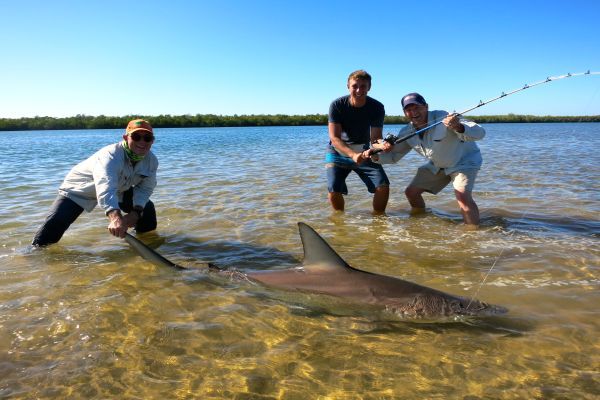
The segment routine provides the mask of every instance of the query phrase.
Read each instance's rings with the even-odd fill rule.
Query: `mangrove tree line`
[[[226,127],[286,126],[310,126],[327,124],[327,114],[297,115],[231,115],[195,114],[197,115],[163,115],[151,116],[137,115],[115,116],[98,116],[78,115],[71,117],[58,118],[43,116],[11,119],[7,118],[0,118],[0,131],[43,130],[94,129],[123,129],[129,120],[136,118],[148,119],[155,128]],[[557,122],[600,122],[600,115],[596,116],[539,116],[507,114],[509,115],[475,116],[468,116],[468,118],[479,123],[518,123]],[[385,116],[385,124],[406,124],[405,116],[390,116]]]

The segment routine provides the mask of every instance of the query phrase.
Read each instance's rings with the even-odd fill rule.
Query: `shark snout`
[[[507,313],[508,309],[504,307],[491,304],[476,300],[465,299],[460,302],[460,306],[464,314],[469,315],[497,315]]]

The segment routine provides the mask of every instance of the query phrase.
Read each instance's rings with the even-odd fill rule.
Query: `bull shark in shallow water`
[[[372,273],[351,267],[339,256],[321,236],[308,225],[300,222],[299,229],[304,251],[304,258],[301,266],[287,269],[245,272],[222,270],[217,270],[217,273],[235,277],[239,277],[271,287],[292,291],[328,295],[354,303],[379,307],[402,318],[431,320],[464,316],[488,316],[506,313],[507,309],[476,300],[456,296],[394,277]],[[138,254],[156,265],[183,268],[163,257],[134,237],[128,234],[125,239]]]

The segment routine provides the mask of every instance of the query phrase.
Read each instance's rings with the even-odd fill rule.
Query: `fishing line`
[[[537,82],[526,84],[522,87],[508,92],[503,92],[498,96],[492,98],[485,101],[480,100],[480,102],[476,105],[457,113],[455,111],[453,114],[458,115],[462,115],[488,104],[503,98],[525,90],[534,87],[554,81],[572,77],[590,75],[600,75],[600,72],[593,72],[589,71],[578,73],[568,73],[563,75],[552,77],[548,77],[544,80]],[[437,120],[423,128],[416,130],[412,133],[402,137],[398,138],[393,135],[388,136],[387,141],[395,145],[405,141],[442,123],[445,117]],[[485,283],[497,263],[500,259],[507,247],[508,246],[504,246],[488,270],[479,284],[475,292],[470,298],[469,302],[466,308],[469,309],[469,308]],[[376,154],[384,150],[382,149],[371,149],[371,154]],[[525,210],[518,219],[523,218],[526,213]],[[515,231],[510,234],[509,239],[513,236]]]
[[[600,75],[600,72],[593,72],[589,71],[578,73],[568,73],[563,75],[552,77],[548,77],[544,80],[537,82],[526,84],[522,87],[508,92],[502,92],[500,95],[485,101],[480,100],[480,102],[476,105],[467,109],[457,113],[455,111],[453,114],[458,115],[462,115],[483,106],[503,98],[509,96],[527,89],[554,81],[572,77],[590,75]],[[403,142],[442,123],[445,117],[435,121],[431,124],[412,133],[402,137],[398,138],[392,135],[386,140],[393,144],[398,144]],[[382,149],[371,149],[371,154],[376,154],[382,151]]]
[[[505,94],[504,92],[499,96],[485,102],[480,101],[478,105],[458,114],[462,114],[467,112],[496,100],[526,89],[532,87],[556,80],[575,76],[588,75],[598,75],[600,72],[590,72],[589,69],[586,73],[568,74],[556,77],[549,77],[545,80],[532,84],[527,84],[521,88]],[[473,295],[471,296],[466,308],[468,309],[475,299],[492,271],[508,246],[504,246],[484,276]],[[408,136],[402,138],[399,140],[403,141],[417,134],[441,123],[441,121],[435,123],[420,130]],[[527,211],[523,211],[517,219],[522,219],[525,215]],[[510,240],[516,231],[513,230],[508,238]]]
[[[496,257],[494,261],[484,276],[482,280],[479,284],[474,294],[470,297],[469,302],[466,308],[468,310],[470,306],[477,296],[483,286],[487,280],[488,277],[495,266],[508,246],[506,245],[502,247],[500,253]],[[526,215],[526,211],[523,211],[517,219],[522,219]],[[513,237],[516,230],[514,230],[509,234],[508,241]]]

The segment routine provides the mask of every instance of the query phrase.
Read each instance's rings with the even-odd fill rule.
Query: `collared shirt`
[[[485,130],[474,122],[463,119],[459,120],[466,130],[462,133],[456,132],[441,123],[426,131],[394,146],[394,162],[398,161],[412,148],[430,161],[423,165],[436,175],[442,168],[446,175],[459,171],[469,169],[479,169],[483,162],[480,150],[475,141],[482,139],[485,135]],[[428,112],[428,125],[440,121],[449,114],[445,111],[436,110]],[[399,137],[403,137],[415,132],[415,129],[411,123],[400,130]]]
[[[126,155],[122,142],[103,147],[90,157],[73,167],[67,175],[59,188],[59,194],[69,198],[90,213],[98,203],[106,213],[119,208],[119,203],[123,198],[123,193],[133,187],[133,205],[144,207],[148,201],[156,185],[156,174],[158,167],[158,160],[151,151],[140,161],[134,164]]]

